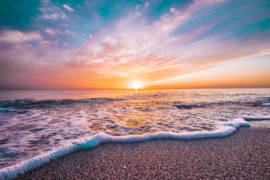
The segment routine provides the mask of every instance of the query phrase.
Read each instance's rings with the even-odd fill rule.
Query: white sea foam
[[[242,118],[236,118],[231,121],[220,123],[217,129],[213,131],[204,131],[190,132],[178,133],[166,132],[150,133],[142,135],[124,136],[111,136],[104,133],[99,133],[93,136],[81,138],[74,141],[67,142],[67,143],[53,150],[20,163],[9,167],[4,168],[0,170],[0,179],[8,179],[15,178],[16,175],[25,173],[49,162],[50,161],[72,152],[88,148],[92,148],[99,145],[99,144],[113,142],[138,142],[145,141],[153,139],[161,139],[165,138],[170,139],[191,139],[210,138],[227,136],[235,132],[238,127],[243,126],[250,126],[248,122],[247,122]]]

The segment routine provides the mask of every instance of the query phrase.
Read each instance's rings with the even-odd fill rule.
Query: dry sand
[[[221,138],[194,140],[170,140],[166,139],[158,140],[154,140],[138,143],[118,143],[104,144],[97,147],[69,154],[36,169],[23,175],[18,176],[16,179],[270,179],[270,128],[254,128],[240,128],[237,132],[230,136]]]

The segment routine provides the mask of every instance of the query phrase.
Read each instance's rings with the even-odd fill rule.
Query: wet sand
[[[231,136],[221,138],[194,140],[171,140],[165,139],[136,143],[118,143],[104,144],[94,148],[76,152],[69,154],[36,169],[23,175],[19,175],[16,179],[270,179],[270,128],[256,127],[258,128],[249,127],[251,128],[240,128]]]

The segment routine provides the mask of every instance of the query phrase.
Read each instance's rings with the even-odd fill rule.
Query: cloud
[[[70,11],[75,11],[75,10],[71,8],[65,4],[64,3],[63,7]]]
[[[138,11],[140,7],[140,5],[136,5],[135,10]]]
[[[39,75],[45,78],[47,75],[57,83],[66,81],[67,85],[70,81],[64,79],[74,78],[77,84],[79,78],[81,84],[87,84],[87,76],[92,85],[96,80],[101,84],[105,84],[105,78],[116,84],[123,80],[120,78],[139,78],[144,79],[144,82],[162,81],[164,79],[175,79],[185,74],[189,74],[213,67],[215,64],[246,56],[259,54],[263,51],[269,53],[270,41],[254,39],[247,40],[243,42],[237,38],[220,40],[219,37],[224,34],[226,30],[215,36],[211,35],[204,38],[198,39],[199,36],[215,27],[221,22],[200,23],[195,30],[187,31],[179,35],[171,34],[177,29],[193,18],[193,14],[203,8],[208,9],[215,1],[210,1],[196,0],[184,8],[180,9],[172,8],[155,21],[149,23],[146,14],[142,13],[141,17],[136,16],[136,12],[133,10],[128,14],[94,32],[87,32],[84,38],[84,43],[75,47],[71,39],[63,39],[63,36],[69,36],[74,33],[79,34],[77,30],[67,27],[55,27],[61,29],[62,35],[55,39],[50,38],[39,43],[33,47],[19,46],[11,48],[7,50],[1,50],[0,63],[5,64],[0,67],[1,71],[6,73],[6,77],[10,76],[16,72],[23,74],[27,71],[30,80],[34,73],[33,69],[37,69],[44,73]],[[48,28],[43,31],[49,34],[59,34],[57,30]],[[7,71],[7,67],[15,69]],[[62,11],[57,11],[58,15]],[[62,78],[66,76],[70,78]]]
[[[137,11],[142,7],[144,6],[145,8],[149,7],[149,3],[144,3],[144,5],[136,5],[136,7],[134,9]]]
[[[41,17],[44,19],[52,19],[56,20],[59,19],[59,14],[57,13],[53,13],[55,14],[45,14]]]
[[[92,34],[92,38],[84,43],[78,51],[80,55],[76,57],[78,63],[92,65],[102,64],[106,63],[107,66],[102,67],[104,74],[108,76],[130,77],[143,76],[157,80],[161,78],[170,78],[188,73],[192,73],[203,69],[210,68],[212,63],[213,64],[238,58],[244,55],[248,56],[253,54],[260,53],[260,49],[266,49],[267,44],[261,44],[257,48],[252,45],[259,42],[251,42],[244,45],[239,40],[231,41],[220,41],[214,38],[208,38],[199,40],[194,42],[194,39],[215,26],[215,24],[207,25],[203,25],[194,31],[189,31],[180,35],[171,35],[172,32],[186,22],[191,16],[195,12],[209,5],[211,5],[216,2],[214,1],[195,1],[186,8],[181,10],[171,9],[174,13],[169,13],[165,14],[158,20],[147,26],[144,21],[138,21],[137,17],[132,14],[115,22],[115,26],[106,32],[106,27],[96,34]],[[128,64],[128,68],[122,69],[123,64]],[[245,49],[248,47],[253,47],[249,50]],[[216,3],[221,2],[217,0]],[[101,59],[104,61],[97,61]],[[164,69],[165,66],[169,68]]]
[[[42,41],[39,43],[44,44],[49,44],[51,42],[47,41]]]
[[[174,13],[176,12],[176,9],[175,8],[171,8],[170,11]]]
[[[49,28],[48,28],[44,30],[45,32],[51,35],[55,35],[56,34],[55,31]]]
[[[23,32],[21,32],[17,30],[5,30],[7,31],[3,31],[0,35],[0,43],[20,43],[30,41],[38,41],[43,39],[39,32],[35,31]]]
[[[62,20],[60,19],[64,20],[68,19],[68,18],[65,13],[62,9],[62,8],[59,7],[54,5],[52,2],[48,1],[41,1],[41,7],[38,9],[41,11],[41,15],[37,17],[41,18],[39,19],[52,20]]]
[[[54,13],[52,14],[45,14],[41,16],[43,19],[47,20],[48,19],[53,20],[57,20],[61,18],[62,19],[67,19],[67,17],[65,13]]]

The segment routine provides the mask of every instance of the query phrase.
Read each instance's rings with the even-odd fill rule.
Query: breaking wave
[[[53,150],[46,153],[12,166],[0,170],[0,175],[1,179],[8,179],[15,178],[17,174],[25,173],[49,162],[50,161],[72,152],[88,148],[92,148],[99,145],[103,143],[118,142],[137,142],[146,141],[154,139],[164,139],[162,138],[171,139],[193,139],[210,138],[227,136],[231,134],[237,130],[240,126],[249,127],[250,125],[242,118],[236,118],[229,122],[221,123],[220,122],[219,129],[209,132],[210,131],[178,133],[166,132],[151,133],[142,135],[130,136],[111,136],[104,133],[99,133],[91,137],[81,138],[71,142],[65,144]]]

